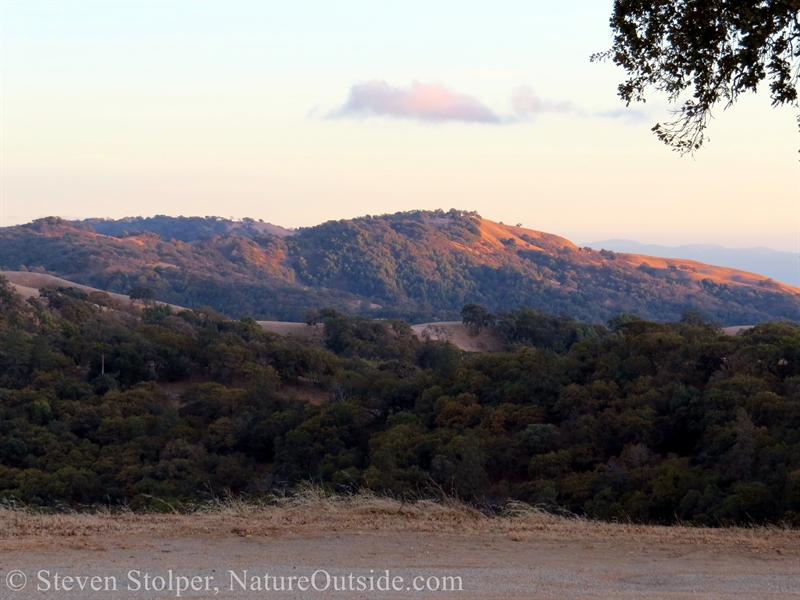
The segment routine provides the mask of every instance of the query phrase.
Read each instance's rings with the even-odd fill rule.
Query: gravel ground
[[[24,537],[0,539],[0,599],[66,598],[109,599],[177,597],[178,577],[182,585],[201,589],[181,591],[180,598],[284,598],[289,599],[360,598],[568,599],[575,598],[800,598],[800,561],[795,553],[773,548],[768,551],[671,541],[663,543],[637,538],[603,541],[592,535],[583,540],[521,539],[493,533],[367,532],[283,532],[249,537],[236,530],[220,529],[203,534],[183,535],[138,530],[128,537],[121,533],[58,538]],[[327,591],[299,591],[296,587],[317,572],[317,587],[325,587],[327,575],[352,589],[336,592],[332,578]],[[415,591],[412,584],[438,586],[449,577],[461,577],[461,591]],[[386,569],[397,591],[377,591]],[[105,577],[116,577],[117,590],[91,590],[92,584],[103,589]],[[263,589],[265,575],[269,575],[270,591],[252,589],[254,575]],[[9,589],[23,580],[14,570],[23,571],[28,582],[19,592]],[[168,589],[170,569],[173,577],[172,591],[158,589],[162,576]],[[284,588],[291,580],[292,590],[274,591],[282,576]],[[373,577],[373,591],[358,589],[359,575],[367,588]],[[231,572],[248,587],[243,591]]]

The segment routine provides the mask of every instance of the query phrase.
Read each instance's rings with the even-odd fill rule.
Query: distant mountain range
[[[680,258],[694,260],[705,263],[729,267],[759,274],[792,286],[800,287],[800,255],[789,252],[782,252],[762,247],[733,249],[716,245],[702,244],[694,244],[675,246],[674,247],[642,243],[625,239],[610,239],[582,244],[596,250],[606,249],[618,252],[641,254],[667,258]]]
[[[253,316],[262,320],[301,321],[310,309],[325,307],[376,318],[400,317],[416,323],[455,320],[465,303],[477,303],[494,312],[526,306],[591,322],[603,321],[623,312],[663,321],[676,321],[686,310],[698,310],[724,325],[741,325],[779,319],[800,320],[800,290],[758,274],[679,258],[664,258],[580,247],[557,235],[482,220],[478,213],[455,210],[417,211],[328,222],[314,227],[292,230],[250,219],[235,221],[214,217],[134,217],[120,220],[94,219],[73,222],[54,217],[0,230],[0,270],[45,273],[124,295],[137,286],[152,287],[158,300],[189,307],[209,306],[232,317]]]

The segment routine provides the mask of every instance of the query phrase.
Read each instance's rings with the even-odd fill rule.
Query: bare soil
[[[261,321],[257,321],[265,331],[274,333],[283,336],[289,336],[302,343],[322,346],[324,332],[322,324],[310,325],[300,322]]]
[[[731,326],[722,328],[722,330],[725,334],[732,335],[737,335],[742,332],[752,328],[754,325],[741,325],[737,326]]]
[[[142,598],[175,597],[175,592],[125,589],[129,570],[156,576],[209,576],[215,589],[183,592],[183,597],[206,598],[284,597],[289,598],[487,598],[510,599],[555,598],[784,598],[800,596],[800,532],[780,529],[708,529],[599,523],[558,517],[520,507],[501,517],[487,517],[464,505],[426,502],[403,503],[367,495],[335,499],[312,493],[298,500],[287,500],[271,506],[253,507],[237,503],[187,515],[34,515],[0,510],[0,598],[42,598],[40,569],[50,572],[43,577],[53,585],[56,571],[61,577],[114,576],[120,584],[116,593],[87,590],[49,595],[70,598]],[[297,591],[268,592],[242,588],[228,571],[241,578],[256,576],[310,577],[318,570],[333,576],[382,576],[387,569],[392,577],[404,578],[396,591]],[[451,577],[461,577],[461,591],[414,591],[412,582],[437,584]],[[4,588],[6,576],[16,568],[27,574],[27,588],[13,593]]]
[[[411,326],[419,338],[428,335],[433,339],[446,340],[463,350],[471,352],[500,352],[503,347],[502,341],[498,335],[489,329],[485,329],[478,334],[474,334],[460,321],[428,323]]]

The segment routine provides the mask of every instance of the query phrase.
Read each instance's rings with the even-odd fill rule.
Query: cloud
[[[392,86],[383,80],[373,80],[353,85],[347,100],[342,106],[328,114],[326,118],[362,118],[377,116],[435,122],[456,121],[472,123],[499,124],[512,124],[526,122],[537,116],[549,113],[567,115],[574,117],[622,120],[637,122],[648,118],[642,111],[626,108],[595,112],[586,109],[569,101],[555,101],[539,97],[530,86],[520,86],[513,93],[511,99],[512,115],[499,115],[473,97],[455,92],[439,84],[424,84],[416,81],[406,88]],[[316,111],[316,106],[307,116],[312,117]]]
[[[648,120],[651,118],[644,112],[640,110],[625,107],[594,113],[593,116],[601,118],[618,119],[626,119],[632,122],[638,122]]]
[[[497,124],[503,120],[489,108],[473,97],[452,91],[441,85],[435,84],[425,84],[415,81],[407,88],[394,87],[383,80],[373,80],[352,86],[349,97],[343,106],[329,114],[330,118],[382,116],[410,119],[432,122],[459,121],[464,122]]]
[[[539,98],[529,86],[522,86],[516,89],[512,97],[512,107],[519,120],[526,119],[543,113],[554,113],[569,114],[580,118],[624,119],[630,122],[637,122],[650,119],[643,111],[624,107],[605,111],[593,112],[567,101],[555,101]]]
[[[526,117],[544,113],[576,113],[581,112],[571,103],[566,101],[554,102],[541,98],[535,94],[531,87],[527,86],[522,86],[516,89],[512,97],[512,106],[514,110],[519,116]]]

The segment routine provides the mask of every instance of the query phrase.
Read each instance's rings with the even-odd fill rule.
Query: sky
[[[589,55],[611,46],[611,1],[448,2],[13,2],[0,2],[1,139],[0,174],[3,226],[51,215],[78,218],[166,214],[258,218],[288,227],[311,226],[328,220],[417,209],[474,209],[486,218],[558,234],[580,243],[617,237],[667,245],[702,243],[796,251],[800,248],[800,179],[796,110],[771,107],[767,92],[744,97],[728,110],[718,109],[710,126],[710,143],[693,157],[680,157],[656,140],[649,128],[669,118],[667,99],[652,93],[647,103],[626,108],[615,93],[625,74],[612,64],[590,64]]]

